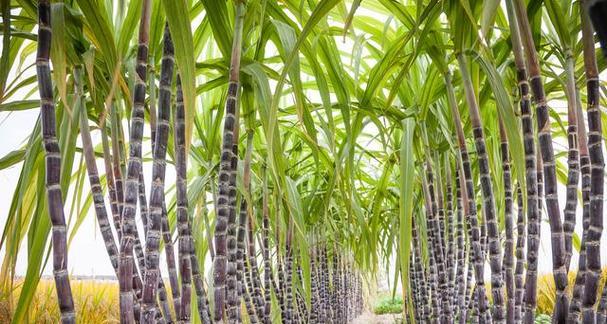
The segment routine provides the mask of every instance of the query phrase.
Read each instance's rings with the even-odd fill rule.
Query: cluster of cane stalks
[[[151,1],[145,0],[142,5],[132,110],[131,114],[128,155],[119,139],[122,131],[117,110],[110,108],[111,122],[102,132],[103,154],[111,212],[107,211],[89,128],[84,87],[84,70],[82,66],[75,67],[73,72],[83,149],[97,219],[111,264],[119,280],[120,292],[120,323],[186,323],[191,321],[191,310],[195,308],[202,323],[240,323],[245,315],[251,323],[272,323],[272,292],[279,301],[279,317],[283,323],[346,323],[362,311],[362,279],[349,262],[335,251],[330,269],[325,248],[312,253],[312,307],[308,307],[302,289],[293,292],[293,279],[303,284],[301,264],[294,267],[291,244],[294,224],[290,221],[283,255],[277,248],[275,260],[270,256],[269,233],[268,188],[264,186],[262,242],[263,271],[258,267],[252,210],[245,195],[236,195],[236,170],[238,163],[238,120],[239,72],[244,2],[237,6],[228,98],[226,102],[223,141],[216,205],[217,213],[214,241],[210,248],[213,263],[213,303],[209,299],[207,293],[208,286],[200,269],[192,232],[187,193],[187,158],[185,132],[185,115],[180,76],[176,72],[173,44],[169,24],[165,25],[159,86],[156,93],[150,94],[150,124],[146,126],[146,95],[156,89],[148,89],[148,45]],[[47,191],[53,230],[53,265],[62,323],[75,323],[76,319],[67,268],[66,229],[59,179],[60,154],[55,133],[55,113],[49,65],[49,53],[51,45],[50,2],[42,0],[38,3],[39,31],[37,64],[47,170]],[[167,211],[165,180],[168,139],[172,137],[174,141],[176,182],[177,254],[176,258]],[[144,127],[149,127],[152,135],[152,180],[148,197],[143,175],[142,140]],[[248,133],[243,176],[244,188],[250,188],[250,171],[253,133]],[[169,299],[160,268],[161,242],[164,246],[171,295]],[[144,231],[139,233],[135,220],[137,214],[141,217]],[[241,313],[241,304],[244,300],[247,313]],[[197,305],[192,307],[193,295]]]
[[[606,318],[607,292],[598,297],[598,284],[601,272],[600,259],[600,239],[603,228],[604,161],[602,149],[602,128],[598,102],[599,80],[588,2],[583,4],[580,14],[584,60],[584,72],[587,88],[586,126],[576,88],[574,63],[571,53],[565,63],[568,112],[567,192],[563,213],[559,207],[554,150],[550,126],[549,110],[541,74],[539,62],[524,1],[512,0],[506,2],[518,87],[517,99],[520,110],[520,121],[525,154],[525,184],[515,182],[511,173],[511,159],[508,138],[503,121],[499,119],[502,178],[504,197],[504,236],[497,225],[496,205],[479,108],[465,55],[456,53],[473,130],[482,197],[482,208],[477,210],[470,158],[449,72],[445,72],[445,80],[459,144],[456,158],[438,161],[427,158],[422,182],[425,216],[413,224],[413,237],[411,282],[413,291],[414,317],[420,322],[461,323],[534,323],[537,304],[538,255],[542,214],[547,213],[551,234],[553,275],[556,286],[555,308],[552,317],[553,323],[604,323]],[[583,231],[580,256],[574,288],[568,290],[567,276],[571,268],[572,239],[576,221],[577,192],[582,191]],[[417,231],[423,227],[427,230],[428,244],[422,244]],[[484,268],[487,260],[490,266],[490,285],[486,285]],[[433,165],[444,170],[443,174],[433,172]],[[490,287],[491,304],[485,286]],[[535,119],[530,111],[535,106]]]

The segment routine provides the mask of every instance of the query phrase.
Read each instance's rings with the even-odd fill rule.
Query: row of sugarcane
[[[575,85],[576,80],[573,57],[567,60],[564,67],[567,77],[565,90],[568,106],[568,166],[566,202],[562,219],[558,200],[555,161],[547,103],[532,35],[524,2],[519,0],[506,1],[519,93],[518,100],[524,144],[526,181],[515,185],[511,176],[509,148],[504,123],[499,119],[504,193],[504,241],[498,225],[492,183],[479,108],[467,65],[466,56],[456,54],[472,125],[479,170],[482,199],[481,214],[477,210],[470,158],[449,72],[445,73],[448,101],[456,130],[458,149],[456,156],[446,162],[427,159],[422,184],[425,201],[425,219],[419,218],[412,228],[413,238],[411,280],[415,318],[420,322],[534,323],[537,300],[537,278],[541,215],[545,209],[550,223],[553,273],[556,289],[553,323],[605,323],[607,315],[607,292],[598,297],[599,280],[601,273],[600,242],[603,226],[604,162],[602,148],[602,129],[599,105],[599,83],[592,27],[588,13],[588,3],[584,2],[581,18],[585,74],[587,89],[587,129],[584,120],[580,101]],[[576,221],[577,193],[582,189],[583,231],[577,274],[571,297],[567,291],[567,276],[571,267],[573,233]],[[490,266],[492,306],[490,305],[485,286],[484,269],[487,258]],[[428,245],[421,246],[418,239],[422,226],[427,229]],[[432,164],[443,166],[445,177],[436,179]],[[536,109],[537,134],[531,112],[531,95]],[[514,219],[514,201],[518,205],[516,223]]]
[[[148,80],[148,47],[151,1],[145,0],[142,3],[129,133],[128,156],[123,142],[124,134],[118,109],[109,103],[107,122],[100,122],[103,159],[111,212],[106,209],[104,193],[97,166],[87,113],[86,85],[83,66],[76,66],[72,75],[83,150],[96,216],[108,255],[119,282],[121,323],[189,323],[192,317],[191,310],[195,308],[202,323],[241,323],[245,313],[251,323],[271,323],[278,320],[284,323],[346,323],[363,310],[362,279],[345,257],[334,253],[330,271],[326,247],[312,251],[312,282],[310,291],[311,307],[306,304],[301,263],[294,269],[293,222],[289,221],[284,250],[280,249],[277,235],[275,259],[271,257],[269,232],[270,218],[267,178],[264,182],[262,209],[263,224],[258,231],[262,237],[261,270],[257,263],[252,197],[236,192],[239,120],[238,103],[240,58],[244,9],[244,3],[239,1],[236,8],[235,29],[226,108],[216,204],[216,223],[213,242],[209,242],[209,251],[213,261],[213,303],[208,297],[192,231],[187,192],[187,158],[185,128],[185,112],[180,78],[175,66],[174,51],[169,26],[165,24],[159,85],[157,90],[153,72]],[[67,268],[66,229],[62,195],[59,185],[60,152],[57,142],[52,80],[50,76],[49,59],[51,40],[50,1],[42,0],[38,3],[39,20],[37,66],[41,103],[41,116],[46,154],[47,193],[52,224],[53,264],[62,323],[76,323],[76,317]],[[165,192],[166,155],[171,128],[173,132],[176,180],[175,203],[177,241],[177,258],[168,219]],[[148,197],[143,174],[142,142],[148,102],[153,162],[151,183]],[[245,192],[250,193],[251,163],[253,131],[247,130],[243,177]],[[171,296],[167,292],[160,270],[161,241],[164,246]],[[272,291],[279,301],[278,317],[272,318]],[[141,216],[144,232],[140,235],[135,220],[137,215]],[[294,276],[299,284],[294,292]],[[247,312],[240,312],[243,301]]]
[[[278,277],[278,281],[273,277],[269,259],[264,257],[264,275],[262,281],[257,270],[245,271],[246,287],[242,288],[237,298],[244,301],[248,323],[270,323],[277,321],[283,323],[348,323],[363,312],[364,307],[363,294],[363,280],[361,274],[356,271],[348,257],[340,254],[335,248],[330,260],[326,245],[313,247],[309,254],[310,286],[309,294],[310,304],[306,302],[306,291],[304,287],[303,267],[299,264],[295,264],[290,245],[287,241],[284,255],[277,249],[275,266]],[[244,266],[249,270],[255,266],[255,259],[248,250],[249,257]],[[272,296],[275,296],[278,308],[274,317],[271,316]],[[233,314],[237,317],[229,321],[239,324],[242,320],[239,307],[238,311]],[[268,254],[269,249],[263,249],[262,254]]]
[[[74,68],[73,77],[83,150],[96,215],[109,258],[119,281],[120,293],[121,322],[189,322],[192,279],[199,302],[198,306],[201,318],[209,318],[205,291],[191,234],[191,227],[188,215],[185,138],[185,115],[179,75],[176,79],[175,107],[172,111],[174,68],[173,47],[168,26],[165,27],[163,54],[160,81],[157,117],[154,103],[150,109],[154,116],[152,125],[153,177],[148,205],[142,169],[142,137],[144,125],[144,111],[147,77],[147,35],[149,19],[149,1],[144,2],[136,69],[137,76],[133,98],[128,164],[125,169],[124,145],[120,140],[122,133],[118,112],[112,106],[110,120],[111,147],[105,127],[101,131],[104,163],[113,223],[109,219],[96,162],[94,148],[89,130],[83,71],[81,65]],[[171,113],[173,117],[176,179],[176,212],[177,218],[179,275],[177,269],[175,256],[165,203],[164,179]],[[66,270],[67,257],[58,253],[61,249],[53,248],[55,258],[61,258],[62,262],[55,262],[55,275],[62,322],[75,323],[74,305]],[[42,0],[39,4],[40,29],[39,34],[38,65],[43,68],[48,66],[48,52],[45,47],[50,47],[50,36],[49,3]],[[164,242],[175,316],[171,315],[171,308],[159,267],[161,237]],[[52,91],[48,97],[45,88],[53,86],[40,67],[38,73],[42,102],[52,104]],[[57,197],[53,196],[54,185],[47,181],[50,205],[57,205],[62,215],[62,199],[60,190]],[[145,243],[145,251],[135,221],[137,206],[144,225],[143,239]],[[53,222],[54,233],[65,232],[65,224],[62,216],[61,222]],[[55,128],[52,117],[44,116],[44,112],[49,110],[43,104],[43,123]],[[53,244],[65,243],[65,236],[53,235]],[[47,167],[54,167],[46,173],[53,175],[56,165],[47,163]],[[114,237],[114,230],[118,238],[118,244]],[[47,153],[47,158],[55,155]]]
[[[332,261],[330,264],[326,244],[313,249],[310,255],[311,257],[310,269],[311,273],[311,308],[307,313],[307,319],[299,323],[332,323],[337,324],[344,323],[348,323],[361,314],[364,309],[363,290],[363,285],[362,276],[355,269],[350,261],[344,256],[339,254],[335,248],[333,251]],[[298,301],[298,304],[305,305],[302,301]]]

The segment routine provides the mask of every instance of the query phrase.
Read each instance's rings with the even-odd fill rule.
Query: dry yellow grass
[[[547,314],[552,314],[556,294],[556,290],[552,274],[545,274],[538,277],[538,292],[537,309],[538,313]],[[602,274],[599,286],[599,298],[600,298],[602,290],[605,284],[607,277],[607,268],[604,268]],[[568,286],[569,292],[570,294],[575,280],[576,273],[575,271],[570,271],[569,276],[569,282]]]
[[[78,323],[89,323],[93,324],[110,323],[119,323],[119,310],[118,303],[119,295],[117,282],[111,282],[88,280],[72,280],[72,289],[74,297]],[[27,314],[27,323],[59,323],[59,312],[56,297],[54,283],[52,280],[41,280],[37,288],[36,293]],[[10,323],[11,315],[11,305],[8,300],[0,300],[0,323]],[[13,306],[17,303],[20,289],[19,286],[13,294],[12,303]]]

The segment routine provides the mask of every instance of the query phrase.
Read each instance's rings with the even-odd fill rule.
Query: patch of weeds
[[[401,297],[397,296],[395,298],[387,297],[382,298],[376,304],[373,309],[374,313],[378,315],[385,314],[398,314],[402,313],[403,309],[403,301]]]
[[[536,316],[535,320],[535,324],[549,324],[552,322],[550,316],[545,314],[540,314]]]

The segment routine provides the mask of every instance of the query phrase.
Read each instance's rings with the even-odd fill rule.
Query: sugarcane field
[[[468,324],[607,324],[607,247],[605,195],[605,159],[607,124],[607,0],[1,0],[0,5],[0,323],[243,324]]]

